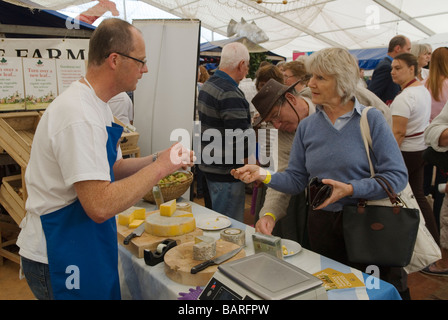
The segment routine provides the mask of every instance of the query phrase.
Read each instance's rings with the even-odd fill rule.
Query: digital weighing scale
[[[203,300],[281,300],[285,299],[302,300],[327,300],[327,295],[326,291],[322,285],[322,281],[316,277],[285,261],[281,260],[274,256],[263,252],[223,264],[219,265],[218,269],[202,292],[198,299]]]

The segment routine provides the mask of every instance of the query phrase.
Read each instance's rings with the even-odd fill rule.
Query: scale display
[[[289,263],[265,253],[260,253],[218,266],[218,270],[209,282],[199,298],[202,300],[241,300],[252,299],[279,300],[291,298],[312,290],[317,290],[322,291],[322,284],[321,280]]]

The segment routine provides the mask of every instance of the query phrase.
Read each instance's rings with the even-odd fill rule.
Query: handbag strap
[[[362,112],[361,117],[360,123],[361,133],[363,140],[369,164],[371,174],[371,178],[374,178],[381,186],[387,194],[392,204],[396,206],[404,206],[401,200],[387,180],[384,177],[376,175],[374,169],[371,159],[369,150],[372,148],[372,140],[370,132],[370,127],[368,122],[367,113],[372,107],[365,107]]]
[[[371,177],[375,177],[375,173],[373,165],[371,159],[369,150],[372,146],[372,141],[371,137],[369,124],[368,122],[367,113],[372,107],[365,107],[362,112],[361,116],[360,125],[361,133],[363,140],[367,156],[369,163],[371,175]]]

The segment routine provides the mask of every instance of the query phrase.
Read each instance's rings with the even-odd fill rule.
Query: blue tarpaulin
[[[375,69],[376,65],[387,56],[387,48],[372,48],[370,49],[363,49],[349,50],[349,52],[355,56],[358,60],[360,68],[368,70]]]

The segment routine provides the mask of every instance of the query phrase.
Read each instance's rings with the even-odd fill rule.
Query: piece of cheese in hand
[[[185,212],[178,212],[174,213],[171,217],[163,216],[158,212],[151,214],[146,218],[145,225],[145,230],[146,232],[155,236],[166,237],[171,237],[178,236],[194,231],[196,227],[195,219],[191,213]]]
[[[176,201],[175,199],[164,203],[160,205],[160,215],[162,216],[171,217],[176,210]]]

